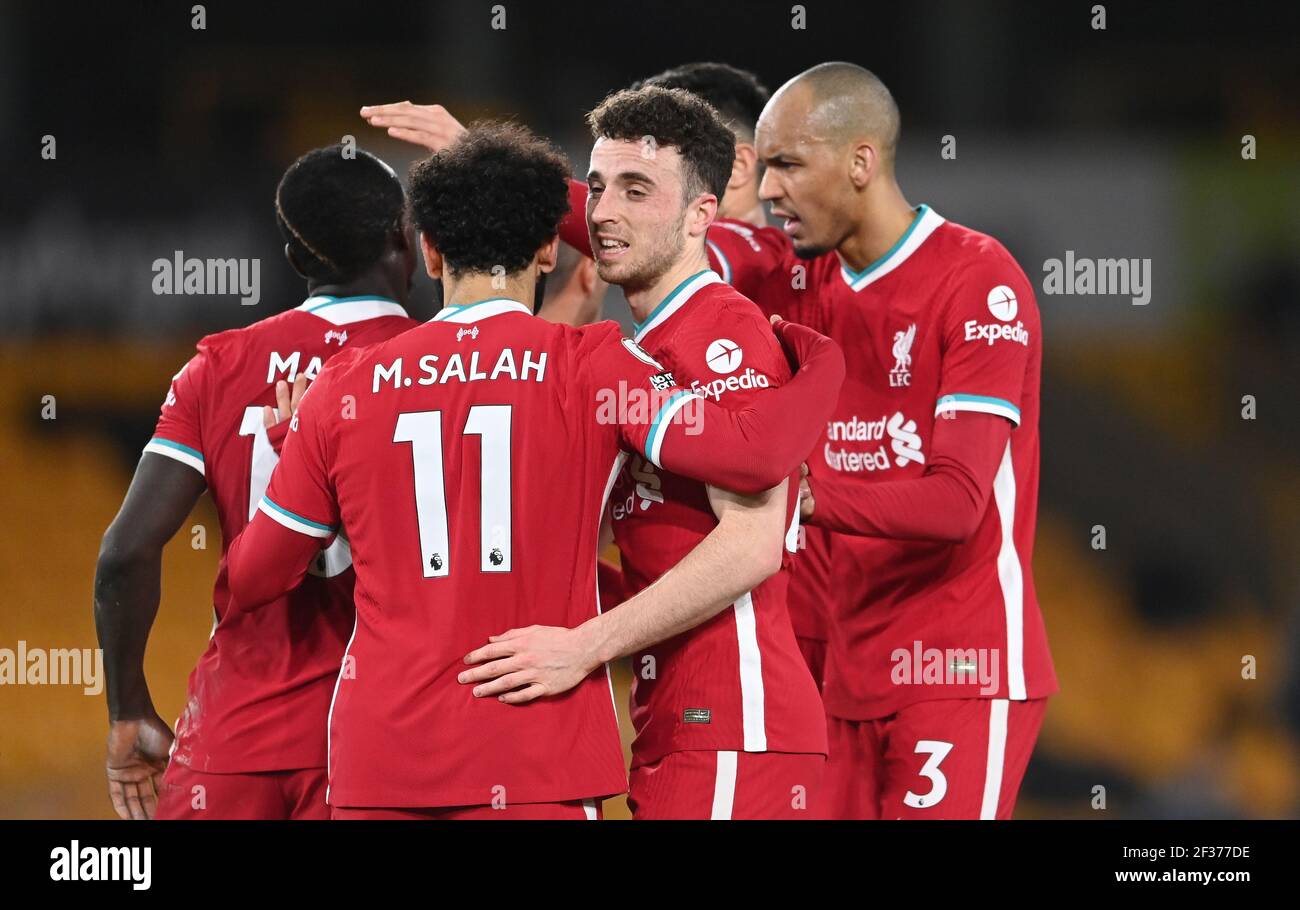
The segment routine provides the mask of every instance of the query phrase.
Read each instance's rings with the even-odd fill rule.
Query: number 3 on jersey
[[[904,796],[904,803],[911,808],[932,808],[940,802],[946,794],[948,785],[946,777],[939,767],[953,747],[952,743],[934,740],[921,740],[916,743],[915,754],[930,754],[928,758],[918,773],[921,776],[928,778],[932,784],[930,791],[924,794],[918,794],[909,790]]]
[[[480,570],[484,572],[510,572],[512,567],[511,512],[511,405],[476,405],[470,409],[462,435],[479,435],[481,440],[480,519]],[[394,443],[410,443],[412,451],[416,510],[424,577],[447,577],[451,571],[452,557],[444,481],[442,411],[399,413],[393,438]]]

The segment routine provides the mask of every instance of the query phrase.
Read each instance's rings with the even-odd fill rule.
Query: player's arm
[[[360,114],[371,126],[386,129],[388,135],[396,139],[421,146],[435,153],[450,145],[465,131],[465,127],[441,105],[416,105],[408,101],[364,106],[360,110]]]
[[[1012,431],[1012,425],[1005,417],[973,412],[952,415],[952,419],[936,419],[929,463],[921,478],[870,484],[851,484],[831,475],[809,475],[801,492],[801,518],[809,524],[845,534],[901,539],[961,542],[973,535],[986,511],[996,475]]]
[[[110,797],[119,817],[126,819],[147,819],[153,816],[173,737],[170,728],[158,715],[151,698],[144,671],[144,656],[149,634],[159,606],[163,548],[179,529],[206,487],[203,475],[184,463],[147,451],[141,458],[121,508],[102,539],[94,581],[94,615],[99,644],[103,653],[110,728],[105,756]]]
[[[787,481],[757,496],[747,497],[709,487],[709,499],[719,524],[678,564],[651,585],[613,610],[606,611],[573,629],[539,626],[508,630],[466,656],[465,662],[478,665],[459,674],[460,682],[474,685],[475,697],[497,697],[507,704],[524,704],[540,697],[557,695],[574,687],[601,665],[687,631],[712,617],[780,569],[784,541]]]
[[[844,533],[868,536],[960,542],[974,533],[983,517],[1012,434],[1020,419],[1019,405],[1032,344],[1039,345],[1037,311],[1029,281],[1009,257],[989,256],[967,267],[956,279],[942,310],[941,372],[929,463],[920,478],[866,485],[851,484],[815,473],[806,479],[810,500],[802,502],[801,513],[811,524]],[[994,296],[1015,300],[1015,307],[1007,319],[992,312]]]
[[[253,519],[231,544],[227,554],[228,582],[234,606],[247,611],[271,602],[297,587],[303,580],[311,561],[338,531],[338,509],[326,471],[321,420],[329,392],[324,390],[315,395],[303,394],[299,410],[290,421],[283,452]],[[316,391],[328,374],[328,366],[311,390]]]
[[[147,443],[120,510],[104,534],[97,561],[93,597],[97,636],[103,653],[110,724],[106,753],[106,770],[111,800],[120,818],[151,818],[173,738],[170,728],[156,713],[144,673],[144,656],[150,631],[159,606],[163,549],[190,513],[206,486],[201,427],[199,414],[210,356],[202,350],[173,377],[152,439]]]
[[[644,453],[655,466],[728,490],[752,496],[769,489],[796,471],[814,445],[837,400],[844,375],[844,359],[839,347],[830,339],[806,327],[773,317],[774,331],[797,371],[789,382],[758,397],[741,409],[730,410],[684,389],[673,390],[648,423],[628,421],[623,424],[625,446]],[[687,419],[678,419],[688,405]]]

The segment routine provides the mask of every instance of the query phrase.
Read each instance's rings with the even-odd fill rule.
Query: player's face
[[[814,134],[808,119],[808,105],[797,92],[785,92],[773,99],[758,122],[755,143],[759,158],[766,168],[759,187],[759,198],[769,203],[773,214],[783,220],[782,228],[791,239],[795,252],[802,257],[810,258],[834,249],[852,229],[846,202],[853,197],[848,161],[837,144]]]
[[[592,149],[588,179],[587,224],[599,278],[629,290],[652,285],[682,257],[686,239],[683,227],[687,208],[683,201],[682,160],[675,148],[656,147],[653,143],[600,138]]]

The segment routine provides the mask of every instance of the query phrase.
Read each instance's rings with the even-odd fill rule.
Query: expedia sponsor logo
[[[693,381],[691,389],[706,398],[717,400],[726,392],[742,389],[768,388],[770,384],[769,378],[764,374],[758,372],[749,366],[740,374],[715,379],[708,382]]]
[[[1014,326],[1002,324],[980,324],[975,320],[969,320],[964,325],[965,332],[964,341],[985,340],[989,346],[1000,340],[1008,340],[1020,343],[1027,346],[1029,342],[1029,332],[1025,329],[1022,321],[1017,321]]]

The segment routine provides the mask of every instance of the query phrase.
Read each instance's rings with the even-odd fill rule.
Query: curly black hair
[[[337,144],[307,152],[289,167],[278,184],[275,196],[276,223],[298,266],[309,278],[334,283],[349,281],[374,264],[384,252],[391,232],[400,230],[406,199],[398,176],[384,161],[358,148],[353,156],[344,157],[344,146]]]
[[[411,213],[417,227],[441,253],[451,274],[486,273],[501,265],[509,275],[525,268],[541,247],[557,233],[560,220],[568,211],[568,162],[553,145],[520,125],[503,122],[476,122],[451,146],[412,166],[410,174]]]
[[[676,148],[684,162],[684,193],[687,201],[702,192],[709,192],[721,200],[731,175],[735,152],[735,135],[723,122],[716,110],[704,99],[683,89],[642,86],[641,88],[620,90],[607,97],[586,116],[594,137],[639,142],[650,136],[658,146]]]
[[[752,143],[757,121],[770,96],[770,92],[754,73],[724,63],[712,62],[695,62],[674,67],[633,84],[631,88],[636,89],[647,85],[683,89],[701,97],[714,107],[727,125],[744,141]]]

